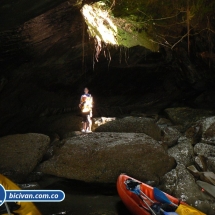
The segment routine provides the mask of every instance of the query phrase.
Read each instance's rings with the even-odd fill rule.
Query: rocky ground
[[[120,173],[126,173],[137,179],[158,187],[174,196],[203,211],[208,215],[212,215],[215,208],[215,196],[208,195],[206,192],[202,192],[196,181],[199,180],[205,181],[215,185],[214,181],[215,163],[214,157],[215,151],[215,112],[208,110],[193,109],[186,107],[180,107],[165,109],[162,115],[156,114],[148,115],[140,113],[133,116],[129,116],[117,118],[112,118],[102,117],[93,119],[93,126],[94,132],[90,134],[83,134],[76,130],[81,126],[78,120],[70,120],[71,124],[68,130],[68,119],[64,114],[61,119],[61,123],[55,123],[45,122],[51,126],[46,128],[47,131],[54,128],[55,133],[49,136],[44,134],[30,133],[5,136],[0,138],[0,172],[20,184],[26,183],[39,182],[49,175],[55,176],[64,180],[74,180],[87,183],[90,186],[96,183],[106,185],[115,184],[117,178]],[[71,186],[67,184],[63,189],[67,190]],[[40,187],[47,187],[42,183]]]
[[[93,39],[89,37],[88,30],[80,10],[84,4],[95,1],[65,0],[40,0],[31,2],[24,0],[1,1],[0,8],[0,47],[0,172],[20,184],[39,183],[40,188],[62,188],[67,194],[67,199],[61,204],[39,205],[44,214],[52,214],[73,209],[72,214],[120,214],[118,207],[102,203],[104,212],[96,200],[112,201],[100,196],[99,192],[92,196],[87,192],[78,191],[73,193],[75,186],[81,181],[90,186],[96,182],[103,186],[111,183],[112,190],[109,186],[104,189],[110,191],[115,204],[119,200],[114,186],[117,177],[122,171],[138,179],[156,186],[198,208],[210,215],[214,215],[215,205],[214,198],[203,192],[197,184],[198,180],[214,184],[215,161],[214,157],[215,131],[215,113],[214,108],[215,104],[214,71],[215,65],[214,34],[214,4],[201,2],[189,8],[196,10],[188,24],[183,13],[178,14],[178,5],[171,1],[166,5],[159,1],[155,4],[151,1],[104,1],[110,3],[114,14],[119,18],[132,17],[142,22],[148,16],[153,21],[152,32],[160,46],[159,52],[153,52],[141,46],[135,46],[130,48],[111,46],[103,43],[101,51]],[[81,115],[78,107],[80,96],[87,85],[94,98],[93,117],[93,133],[88,135],[80,133],[81,127]],[[176,17],[169,10],[170,5],[175,5]],[[79,203],[70,205],[74,198],[79,199]],[[53,181],[50,174],[59,182],[49,184]],[[189,6],[185,3],[184,7],[188,14]],[[70,182],[75,179],[76,183],[73,187]],[[169,19],[159,19],[162,17],[173,17]],[[90,206],[88,196],[93,203]],[[138,8],[146,8],[145,12]],[[202,16],[197,15],[200,10]],[[190,24],[190,31],[186,30]],[[97,211],[91,209],[96,206]],[[146,29],[141,27],[140,32]],[[81,192],[81,196],[76,195]]]

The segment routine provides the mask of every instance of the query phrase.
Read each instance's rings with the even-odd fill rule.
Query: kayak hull
[[[122,201],[128,209],[133,215],[151,215],[147,205],[152,205],[152,203],[146,198],[144,198],[145,204],[143,201],[140,197],[126,188],[125,180],[131,179],[135,181],[140,183],[140,190],[148,196],[153,202],[157,202],[154,197],[153,189],[154,188],[150,186],[131,177],[125,174],[122,174],[118,177],[117,182],[117,190],[120,197]],[[177,205],[181,204],[185,204],[174,197],[165,193],[164,193],[170,201],[176,204]]]
[[[21,215],[42,215],[40,211],[37,208],[32,202],[18,202],[17,204],[21,205],[20,206],[20,208],[14,211],[16,214]],[[18,186],[9,179],[3,175],[1,173],[0,176],[0,182],[6,191],[7,190],[21,190]]]

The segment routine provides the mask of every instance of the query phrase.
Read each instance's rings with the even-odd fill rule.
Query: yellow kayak
[[[37,208],[32,202],[17,202],[19,203],[16,203],[20,205],[19,209],[13,211],[15,213],[19,215],[41,215],[41,213]],[[6,177],[1,174],[0,175],[0,182],[6,191],[7,190],[21,190],[18,186]],[[12,212],[10,213],[13,214]]]

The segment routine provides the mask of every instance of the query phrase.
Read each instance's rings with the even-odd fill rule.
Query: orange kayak
[[[129,180],[131,180],[139,183],[139,185],[141,192],[148,196],[153,202],[158,203],[159,203],[155,198],[154,196],[153,187],[150,186],[131,177],[127,175],[123,174],[122,174],[118,177],[117,184],[117,190],[120,197],[122,201],[128,209],[133,215],[151,215],[151,213],[147,205],[152,206],[153,203],[146,198],[147,197],[142,196],[142,198],[136,194],[127,189],[126,182]],[[164,193],[169,200],[177,205],[182,204],[186,205],[185,203],[180,201],[176,198],[172,196],[165,193]]]

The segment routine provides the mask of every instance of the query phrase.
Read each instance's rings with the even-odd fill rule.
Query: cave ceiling
[[[83,15],[83,7],[87,5],[91,7],[99,2],[95,1],[73,0],[68,1],[62,0],[40,0],[31,2],[26,0],[5,0],[0,2],[0,19],[3,20],[0,24],[0,49],[1,55],[0,59],[1,71],[2,76],[7,78],[14,77],[18,79],[30,79],[48,88],[54,88],[51,86],[62,86],[69,87],[74,84],[79,85],[81,80],[86,72],[96,73],[96,71],[107,70],[120,70],[134,68],[135,70],[156,71],[163,66],[174,60],[173,52],[179,50],[178,54],[183,56],[179,61],[184,61],[183,50],[181,52],[181,47],[187,52],[190,47],[188,44],[195,44],[195,54],[202,59],[202,53],[213,52],[214,34],[214,3],[210,1],[193,1],[181,0],[173,1],[143,0],[139,1],[125,0],[102,1],[106,8],[107,13],[119,30],[121,32],[114,37],[118,39],[114,44],[109,44],[104,39],[100,41],[100,46],[95,39],[94,30],[90,30],[89,23]],[[109,20],[105,19],[101,21],[105,27],[109,28],[110,24]],[[189,73],[193,73],[194,69],[188,63]],[[148,42],[141,40],[145,34]],[[128,44],[126,41],[127,37],[126,34],[129,35]],[[196,34],[195,40],[192,40]],[[188,74],[189,77],[194,74]]]
[[[120,31],[120,33],[114,36],[119,40],[113,45],[104,40],[100,42],[100,47],[97,40],[95,43],[95,34],[96,30],[91,28],[91,35],[90,32],[90,24],[83,15],[83,8],[87,5],[91,7],[99,2],[98,1],[78,0],[56,0],[36,1],[30,2],[25,0],[9,1],[1,1],[0,8],[0,19],[3,20],[0,24],[0,49],[1,55],[0,59],[2,80],[14,79],[18,83],[22,80],[33,82],[50,90],[57,90],[62,87],[66,88],[75,89],[79,86],[83,87],[83,80],[88,72],[88,83],[101,71],[123,71],[126,69],[146,72],[160,71],[163,69],[180,71],[187,70],[181,74],[182,78],[186,77],[189,82],[194,82],[198,79],[202,79],[202,73],[197,74],[196,68],[190,61],[188,52],[190,51],[194,57],[194,61],[201,61],[206,65],[213,69],[214,49],[214,10],[215,4],[210,1],[165,1],[152,0],[148,1],[142,0],[135,1],[129,0],[112,0],[114,1],[103,0],[102,3],[106,9],[106,12]],[[140,41],[146,33],[152,46]],[[109,20],[100,20],[108,30],[110,25]],[[129,40],[130,46],[126,41],[126,34],[130,34]],[[93,17],[99,20],[98,17]]]
[[[165,98],[164,106],[179,100],[190,100],[199,95],[210,88],[214,88],[215,71],[215,2],[207,0],[141,0],[137,1],[131,0],[103,0],[99,2],[92,0],[39,0],[35,1],[23,0],[1,0],[0,5],[0,112],[0,136],[13,133],[27,131],[28,125],[36,118],[73,110],[77,112],[77,104],[84,87],[89,86],[95,97],[100,98],[100,111],[108,107],[109,103],[113,106],[129,105],[129,110],[135,106],[142,108],[144,97],[147,104],[153,104]],[[120,95],[122,100],[113,99],[105,106],[103,95],[112,96]],[[86,15],[84,9],[89,9],[87,12],[94,12],[91,18],[97,21],[92,24]],[[111,37],[102,37],[105,31]],[[101,30],[97,29],[101,22]],[[23,131],[22,125],[26,128]]]
[[[214,11],[215,3],[208,1],[198,0],[200,1],[182,0],[173,1],[143,0],[139,1],[127,0],[104,0],[100,3],[105,4],[106,10],[117,28],[122,31],[117,34],[119,43],[111,44],[128,48],[139,45],[157,53],[159,46],[172,49],[175,47],[187,37],[187,31],[192,31],[196,34],[205,30],[205,34],[209,34],[208,29],[213,33],[214,25]],[[20,42],[19,49],[26,48],[23,43],[42,53],[49,49],[50,45],[45,43],[45,40],[60,40],[65,40],[70,39],[77,45],[84,38],[85,47],[89,36],[94,37],[96,33],[88,35],[90,27],[87,18],[83,19],[83,8],[89,5],[91,11],[96,8],[93,5],[98,3],[98,1],[90,0],[71,0],[67,1],[63,0],[41,0],[30,2],[26,0],[5,0],[0,3],[0,22],[1,41],[10,43],[10,35],[12,41],[16,42],[15,33],[18,38],[17,42]],[[154,48],[145,42],[140,41],[146,34],[148,37],[148,43],[152,43]],[[106,26],[111,27],[108,19],[98,20],[103,23],[108,22]],[[128,44],[126,42],[126,37],[125,33],[130,36]],[[78,34],[79,41],[71,35],[72,34]],[[109,44],[103,39],[104,45]],[[6,47],[2,47],[3,50],[8,49],[7,45]],[[98,16],[92,19],[99,19]],[[37,34],[44,35],[39,37]],[[189,23],[190,29],[187,29]],[[36,42],[38,47],[35,47]]]
[[[21,0],[2,0],[0,4],[0,20],[1,18],[0,30],[7,30],[17,26],[21,25],[25,22],[29,21],[29,20],[34,18],[61,4],[62,3],[67,1],[63,0],[53,0],[55,1],[49,0],[39,0],[35,1]]]

